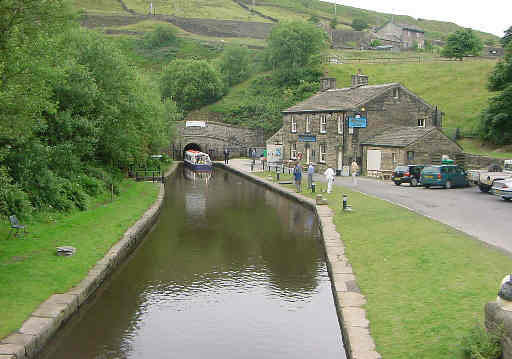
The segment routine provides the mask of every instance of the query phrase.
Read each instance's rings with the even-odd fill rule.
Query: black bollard
[[[280,173],[278,172],[276,172],[277,180],[278,182],[280,179]]]
[[[315,183],[312,183],[311,186],[312,193],[315,193],[315,189],[316,185]]]
[[[253,172],[254,167],[254,163],[251,163],[251,172]]]
[[[343,210],[347,210],[348,206],[348,199],[346,194],[343,194]]]

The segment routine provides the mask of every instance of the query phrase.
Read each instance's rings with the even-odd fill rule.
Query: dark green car
[[[465,187],[469,185],[469,183],[467,179],[465,170],[459,166],[453,165],[442,165],[440,166],[432,166],[424,168],[421,174],[421,184],[427,188],[436,186],[443,187],[448,189],[454,187]]]

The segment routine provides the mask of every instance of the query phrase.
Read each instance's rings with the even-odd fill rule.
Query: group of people
[[[294,168],[293,174],[297,192],[302,192],[302,168],[299,162],[297,162]],[[329,167],[323,172],[327,182],[327,193],[331,194],[332,190],[332,186],[334,182],[335,176],[335,172],[332,167]],[[310,162],[307,170],[308,180],[308,189],[311,189],[313,184],[313,176],[315,172],[314,168],[313,163]],[[356,176],[359,170],[359,166],[354,160],[351,165],[351,171],[354,185],[357,185],[357,180]]]

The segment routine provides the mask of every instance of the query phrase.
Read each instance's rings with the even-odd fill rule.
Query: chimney
[[[357,74],[353,75],[352,76],[352,87],[356,87],[368,85],[368,76],[366,75],[361,74],[361,70],[359,69]]]
[[[321,91],[326,91],[332,89],[336,89],[336,80],[335,78],[331,78],[325,77],[327,78],[322,78],[320,79],[321,83]]]

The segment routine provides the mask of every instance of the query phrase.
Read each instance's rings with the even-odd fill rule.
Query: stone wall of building
[[[461,148],[453,141],[450,138],[439,131],[434,131],[410,145],[404,148],[405,156],[403,164],[432,164],[432,154],[447,155],[452,159],[455,159],[457,155],[463,152]],[[414,152],[414,161],[407,161],[407,154],[408,150]]]

